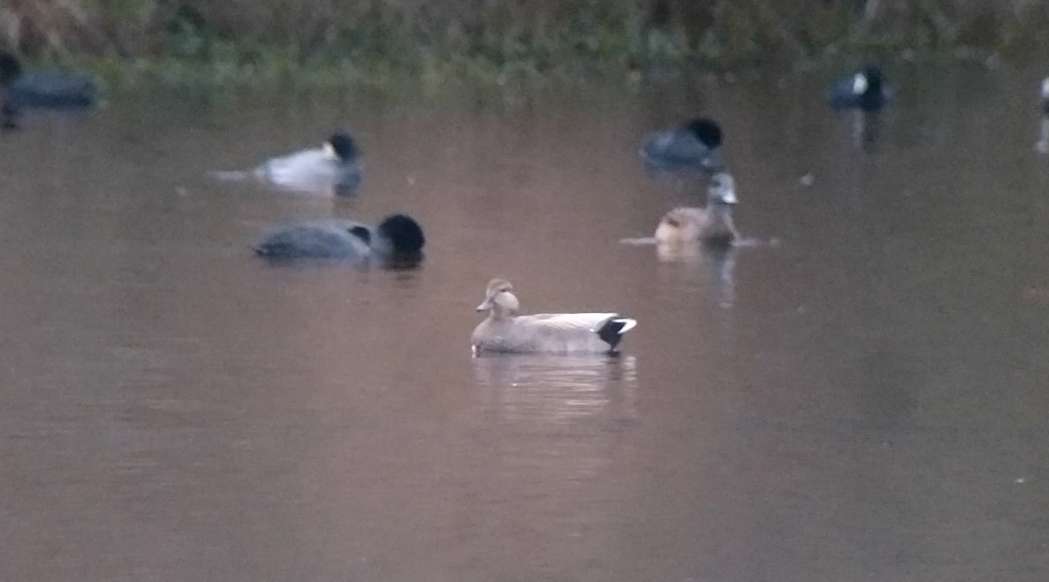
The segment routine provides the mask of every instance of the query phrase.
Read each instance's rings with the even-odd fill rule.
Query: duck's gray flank
[[[252,246],[258,255],[271,259],[346,259],[354,261],[376,261],[409,264],[421,260],[425,236],[419,224],[410,216],[403,214],[393,214],[375,226],[351,220],[333,219],[304,220],[291,222],[268,229]]]
[[[55,70],[25,73],[17,56],[9,52],[1,52],[0,57],[0,128],[7,130],[17,129],[19,117],[24,109],[82,110],[93,105],[96,100],[96,89],[94,81],[86,76],[72,75],[60,70]]]
[[[623,334],[636,326],[636,321],[616,313],[578,313],[519,315],[520,304],[509,281],[501,277],[490,281],[486,290],[485,299],[476,310],[489,312],[488,317],[477,326],[471,336],[471,348],[475,355],[485,352],[536,353],[605,353],[614,351],[621,341]]]
[[[653,133],[643,140],[640,150],[641,155],[649,169],[659,171],[669,171],[689,169],[700,170],[711,173],[723,170],[720,151],[722,140],[722,130],[716,122],[708,118],[697,118],[674,128]]]
[[[343,131],[336,131],[319,147],[300,151],[283,156],[268,159],[252,171],[258,179],[287,190],[308,193],[319,193],[339,195],[350,195],[355,193],[362,180],[360,153],[353,138]]]

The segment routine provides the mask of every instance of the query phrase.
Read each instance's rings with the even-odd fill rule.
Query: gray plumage
[[[722,132],[720,126],[709,118],[698,118],[676,128],[661,131],[651,134],[645,138],[640,149],[640,153],[648,169],[656,171],[697,170],[711,173],[719,171],[723,168],[721,156]]]
[[[475,355],[485,352],[524,353],[604,353],[614,351],[625,333],[636,326],[636,320],[613,313],[586,313],[518,315],[519,303],[508,280],[497,278],[490,282],[487,289],[485,301],[477,307],[477,311],[489,311],[489,316],[475,328],[471,336],[471,346]]]
[[[350,195],[355,193],[362,180],[362,173],[358,150],[352,138],[344,132],[336,132],[319,147],[300,151],[284,156],[268,159],[256,168],[253,173],[259,179],[286,190],[307,193],[334,195]]]
[[[417,261],[421,259],[425,238],[421,228],[416,221],[407,215],[397,214],[388,217],[376,226],[351,220],[333,219],[321,219],[290,222],[270,229],[259,238],[254,245],[255,252],[261,256],[273,259],[338,259],[360,262],[376,260],[383,261]]]

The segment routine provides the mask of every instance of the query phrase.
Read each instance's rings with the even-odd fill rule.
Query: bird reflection
[[[473,358],[478,383],[483,395],[482,404],[487,417],[503,425],[520,425],[532,428],[565,426],[580,422],[631,419],[637,415],[634,407],[637,389],[636,360],[634,356],[602,355],[506,355]]]
[[[476,444],[470,457],[476,460],[462,486],[461,535],[481,539],[522,539],[513,549],[516,554],[549,556],[551,560],[590,562],[621,535],[622,507],[632,494],[629,484],[636,470],[632,462],[636,444],[627,431],[635,422],[637,385],[636,360],[630,356],[584,355],[572,356],[528,355],[504,355],[472,358],[479,393],[477,425],[472,432]]]
[[[734,273],[737,248],[731,245],[723,247],[714,247],[697,244],[657,244],[657,257],[661,263],[677,263],[687,268],[686,272],[698,278],[706,278],[713,287],[719,306],[725,309],[731,309],[734,304]]]
[[[870,111],[856,110],[853,114],[853,137],[854,145],[859,148],[868,153],[875,151],[880,133],[880,112],[876,111]]]
[[[1036,150],[1042,153],[1049,153],[1049,115],[1047,115],[1042,117],[1039,130],[1039,139],[1035,145]]]

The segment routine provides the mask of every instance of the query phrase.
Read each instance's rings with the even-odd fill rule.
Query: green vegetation
[[[557,79],[575,80],[595,74],[622,74],[632,78],[649,68],[669,69],[702,68],[721,70],[751,65],[772,59],[798,62],[834,52],[866,56],[905,50],[939,52],[960,48],[1007,55],[1046,54],[1049,47],[1049,3],[1020,0],[770,0],[591,0],[569,3],[552,0],[503,1],[489,0],[253,0],[21,0],[0,4],[0,33],[5,45],[38,60],[76,61],[93,68],[111,83],[132,83],[144,79],[178,85],[211,87],[282,86],[338,87],[353,84],[383,87],[405,81],[436,85],[458,82],[482,85]]]

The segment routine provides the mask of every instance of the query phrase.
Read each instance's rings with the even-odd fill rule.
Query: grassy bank
[[[964,48],[1011,57],[1049,54],[1049,2],[1037,0],[798,0],[790,3],[773,0],[594,0],[569,4],[550,0],[445,0],[441,3],[413,0],[9,0],[0,5],[0,33],[6,46],[42,61],[72,61],[91,66],[116,85],[141,79],[221,86],[292,83],[321,86],[351,83],[381,85],[409,78],[435,84],[458,80],[486,84],[531,79],[577,78],[593,72],[635,75],[649,68],[675,69],[697,67],[725,70],[773,60],[796,61],[817,58],[831,51],[866,56],[914,51],[944,52]]]

